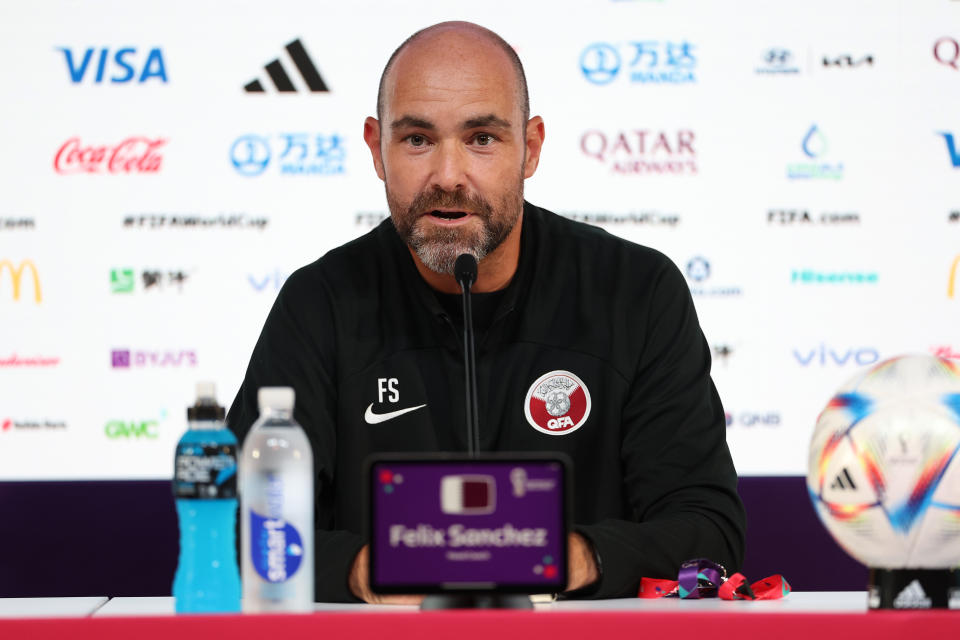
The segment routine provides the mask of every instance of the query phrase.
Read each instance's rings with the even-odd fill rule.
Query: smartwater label
[[[291,524],[280,518],[270,518],[257,513],[250,509],[251,550],[253,566],[259,575],[265,580],[272,583],[282,583],[291,578],[298,570],[301,564],[304,552],[300,533]]]
[[[235,445],[219,445],[183,443],[177,446],[174,481],[174,493],[177,498],[196,498],[217,499],[237,497],[237,458]]]

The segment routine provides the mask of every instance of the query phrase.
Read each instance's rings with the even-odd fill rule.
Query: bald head
[[[388,60],[380,79],[377,102],[377,119],[383,121],[386,109],[386,100],[389,93],[388,84],[392,79],[392,73],[396,62],[403,53],[412,47],[421,46],[424,50],[442,51],[443,44],[456,42],[476,50],[476,55],[504,53],[515,74],[517,100],[522,112],[522,122],[529,120],[529,99],[525,75],[521,61],[512,47],[496,33],[479,25],[467,22],[444,22],[423,29],[413,34],[396,49]]]

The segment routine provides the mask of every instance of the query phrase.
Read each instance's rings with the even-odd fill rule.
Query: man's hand
[[[348,582],[351,592],[358,598],[368,603],[383,604],[418,605],[423,601],[424,595],[380,595],[370,591],[369,580],[369,545],[364,545],[357,555],[352,566]]]
[[[599,579],[599,572],[591,543],[578,533],[570,533],[568,537],[568,560],[569,566],[567,591],[571,591],[592,585]]]

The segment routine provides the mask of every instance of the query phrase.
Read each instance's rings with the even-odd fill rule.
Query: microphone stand
[[[471,254],[462,254],[456,261],[454,270],[456,278],[462,289],[464,329],[465,381],[465,406],[467,433],[467,452],[470,457],[476,457],[480,450],[475,342],[472,312],[471,287],[476,280],[478,268],[476,259]]]

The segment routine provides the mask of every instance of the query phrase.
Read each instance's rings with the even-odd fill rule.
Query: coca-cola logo
[[[158,173],[163,160],[160,149],[168,141],[163,138],[153,139],[141,136],[134,136],[126,139],[114,146],[109,145],[97,146],[93,145],[85,146],[77,136],[68,140],[58,149],[53,163],[55,171],[60,174],[97,173]]]

